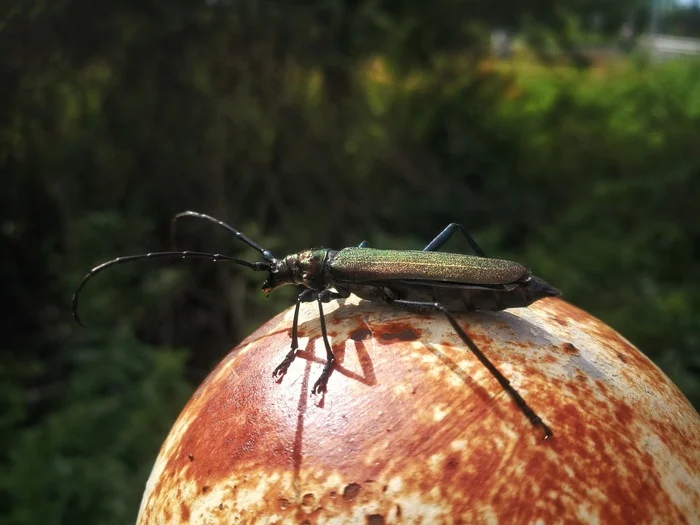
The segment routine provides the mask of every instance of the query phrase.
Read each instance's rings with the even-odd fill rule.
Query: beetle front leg
[[[314,291],[310,289],[306,289],[300,293],[297,299],[294,313],[292,329],[292,334],[291,349],[280,364],[275,369],[273,372],[273,378],[278,379],[285,374],[296,356],[296,351],[298,348],[298,319],[301,302],[309,302],[314,299]]]
[[[487,257],[483,250],[462,225],[455,223],[451,223],[426,246],[422,251],[436,251],[444,245],[458,229],[461,232],[469,244],[479,257]]]
[[[502,374],[488,359],[481,351],[468,335],[459,325],[451,313],[441,304],[437,302],[426,302],[403,300],[396,300],[391,303],[408,309],[421,310],[428,310],[439,311],[445,315],[455,331],[462,340],[472,351],[480,361],[498,381],[502,387],[514,400],[520,409],[534,426],[540,426],[544,432],[544,439],[549,439],[552,435],[551,430],[533,410],[529,406],[522,397],[510,384],[510,383]]]

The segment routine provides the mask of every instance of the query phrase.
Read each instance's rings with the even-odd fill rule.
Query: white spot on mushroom
[[[396,477],[391,478],[387,484],[387,492],[397,493],[401,492],[403,488],[403,481],[400,477],[396,476]]]
[[[442,470],[442,466],[444,462],[445,458],[444,454],[438,453],[430,456],[427,461],[427,465],[430,470],[434,472],[438,472]]]
[[[407,384],[403,383],[399,383],[401,384],[396,385],[393,390],[396,395],[405,395],[410,393],[410,390]]]
[[[455,451],[459,451],[464,450],[467,448],[467,444],[466,440],[460,439],[459,440],[455,440],[451,442],[450,447]]]
[[[439,422],[443,420],[445,416],[450,412],[447,408],[442,408],[439,406],[434,406],[433,409],[433,419],[435,422]]]

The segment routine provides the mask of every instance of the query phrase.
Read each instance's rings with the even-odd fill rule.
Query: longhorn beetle
[[[318,305],[322,336],[327,356],[322,372],[311,391],[316,394],[325,391],[335,359],[327,334],[322,304],[354,294],[365,300],[387,304],[393,307],[411,311],[437,311],[445,316],[459,337],[498,381],[533,425],[542,427],[545,440],[553,433],[459,325],[452,313],[476,310],[498,311],[514,307],[524,307],[542,298],[561,295],[559,291],[531,273],[525,266],[515,262],[488,258],[464,227],[455,223],[450,224],[421,251],[373,250],[365,240],[359,246],[336,250],[324,248],[308,249],[279,259],[238,230],[213,217],[192,211],[176,214],[172,222],[174,236],[175,223],[181,218],[192,217],[209,221],[226,230],[262,255],[262,261],[250,262],[219,254],[188,251],[167,251],[120,257],[93,268],[78,286],[73,297],[73,313],[76,321],[84,326],[78,314],[78,300],[81,290],[94,275],[111,266],[143,259],[172,258],[226,261],[269,274],[261,289],[267,294],[283,285],[296,284],[306,288],[297,296],[291,335],[291,349],[273,372],[273,377],[278,378],[284,375],[295,358],[298,347],[298,320],[300,304],[315,301]],[[456,231],[460,231],[478,256],[437,252]]]

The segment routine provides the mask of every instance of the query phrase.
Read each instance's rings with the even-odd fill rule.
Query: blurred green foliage
[[[451,220],[466,224],[490,254],[521,261],[564,291],[565,298],[607,321],[654,359],[696,405],[700,405],[700,274],[700,225],[697,208],[700,197],[700,67],[691,60],[653,66],[620,60],[581,70],[564,57],[546,67],[522,53],[509,62],[488,58],[488,31],[501,26],[520,33],[534,50],[541,41],[570,52],[592,12],[605,12],[604,29],[614,32],[636,2],[536,2],[507,5],[482,2],[312,2],[301,7],[278,1],[136,2],[105,4],[82,0],[34,1],[6,5],[0,14],[0,167],[0,279],[9,313],[1,317],[0,409],[0,524],[131,522],[157,449],[192,389],[236,342],[291,301],[293,289],[264,300],[257,274],[205,262],[125,265],[97,277],[85,290],[81,311],[93,330],[78,329],[70,317],[71,292],[89,267],[114,256],[170,248],[169,218],[178,211],[196,209],[230,222],[279,255],[314,245],[341,247],[368,238],[374,246],[420,248]],[[180,246],[256,257],[210,225],[187,222],[177,236]]]

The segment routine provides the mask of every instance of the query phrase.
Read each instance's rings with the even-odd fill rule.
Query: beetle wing
[[[410,251],[380,250],[368,248],[346,248],[336,253],[329,262],[328,271],[334,280],[352,283],[385,282],[392,281],[411,281],[434,285],[439,282],[450,283],[445,285],[504,285],[513,283],[528,275],[527,267],[515,262],[460,254],[426,251]]]

